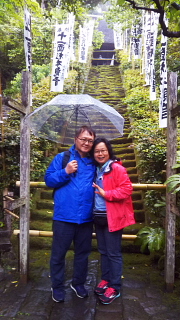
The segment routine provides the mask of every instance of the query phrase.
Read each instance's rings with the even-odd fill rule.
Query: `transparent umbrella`
[[[124,119],[114,108],[86,94],[69,95],[67,94],[59,94],[50,101],[38,108],[28,115],[31,131],[32,129],[33,134],[39,137],[63,144],[73,144],[76,130],[83,125],[87,125],[94,129],[97,136],[105,137],[110,140],[119,137],[123,135]]]

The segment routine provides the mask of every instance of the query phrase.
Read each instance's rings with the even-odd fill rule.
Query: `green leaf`
[[[143,254],[144,253],[148,246],[148,239],[145,239],[142,244],[140,248],[140,250]]]
[[[158,251],[162,249],[164,249],[165,239],[165,233],[164,229],[160,228],[144,227],[137,233],[138,238],[142,239],[141,240],[141,245],[140,249],[143,253],[148,246],[149,251],[151,252]]]
[[[122,5],[124,4],[125,0],[117,0],[117,4],[121,6]]]

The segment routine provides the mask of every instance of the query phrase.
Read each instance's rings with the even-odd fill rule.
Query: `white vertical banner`
[[[121,24],[117,23],[114,23],[113,27],[114,41],[114,45],[115,49],[123,49],[123,42],[122,29]]]
[[[92,46],[93,35],[94,29],[94,25],[95,21],[94,20],[90,20],[87,24],[87,32],[88,46]]]
[[[162,34],[161,37],[161,52],[160,71],[160,92],[159,111],[159,126],[160,128],[164,128],[167,127],[167,66],[166,62],[167,48],[167,37]],[[166,21],[165,20],[167,26],[167,19]]]
[[[74,40],[73,33],[74,27],[75,17],[73,13],[70,13],[68,17],[67,25],[69,25],[69,40],[67,52],[67,60],[66,64],[65,73],[64,77],[67,78],[68,76],[69,67],[70,61],[71,60],[75,61],[74,44]]]
[[[128,62],[132,61],[133,55],[133,48],[132,33],[132,29],[130,29],[130,40],[129,49],[129,53]]]
[[[126,52],[126,38],[125,40],[126,32],[126,28],[122,33],[122,40],[123,44],[123,48]]]
[[[114,64],[115,55],[113,54],[110,64],[112,67]]]
[[[69,24],[59,24],[61,25],[56,25],[55,29],[54,50],[52,67],[51,86],[51,91],[58,92],[62,92],[63,90],[64,81],[68,64],[68,60],[69,52],[68,47],[69,49],[70,28]]]
[[[88,62],[87,61],[88,51],[88,45],[87,30],[87,26],[85,23],[83,27],[81,25],[80,27],[79,44],[79,62],[84,63]]]
[[[138,26],[138,31],[137,31],[139,42],[139,60],[142,56],[142,19],[141,19]]]
[[[142,49],[141,47],[142,55],[142,67],[141,74],[143,74],[144,76],[145,72],[145,14],[143,10],[142,15]]]
[[[150,56],[150,99],[151,101],[156,100],[156,90],[155,73],[155,69],[154,65],[155,53],[157,36],[159,19],[159,14],[156,13],[152,11],[151,14],[151,34],[150,51],[151,55]]]
[[[24,12],[24,47],[26,66],[26,68],[31,74],[32,70],[32,43],[31,26],[31,15],[27,7],[25,7]],[[30,91],[29,95],[30,99],[29,103],[31,107],[32,105],[32,77],[30,77]]]
[[[143,40],[144,35],[144,31],[143,29],[144,27],[143,14],[140,19],[139,26],[139,31],[138,33],[140,38],[139,47],[139,57],[142,61],[143,57],[143,44],[144,38]]]
[[[68,22],[70,26],[70,35],[69,44],[70,56],[70,60],[71,60],[75,61],[75,57],[74,44],[74,29],[75,17],[73,13],[70,13],[68,18]]]
[[[31,16],[29,11],[26,6],[24,13],[24,47],[25,55],[26,65],[26,69],[31,72],[32,68],[32,45],[31,28]]]
[[[145,63],[144,67],[145,73],[145,81],[146,85],[150,85],[150,60],[151,54],[150,50],[151,34],[151,14],[148,12],[146,12],[145,17],[145,32],[144,49],[144,55]]]
[[[125,50],[127,53],[130,45],[130,40],[131,36],[130,38],[131,29],[129,28],[127,29],[125,29],[125,46],[124,44],[125,48]]]
[[[135,25],[133,25],[132,30],[132,35],[133,49],[133,53],[132,51],[134,59],[139,59],[141,54],[142,36],[141,38],[142,31],[142,27],[140,22],[139,24]]]

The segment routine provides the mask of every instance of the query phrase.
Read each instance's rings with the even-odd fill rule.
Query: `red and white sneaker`
[[[111,287],[110,287],[106,289],[103,295],[99,298],[102,303],[105,304],[109,304],[114,300],[120,296],[120,292],[115,289]]]
[[[97,286],[94,291],[97,295],[102,295],[108,287],[108,281],[105,280],[101,280],[101,281]]]

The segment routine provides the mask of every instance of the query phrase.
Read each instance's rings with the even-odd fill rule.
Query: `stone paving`
[[[95,286],[99,278],[99,260],[98,253],[93,255],[89,262],[89,271],[86,286],[89,292],[89,297],[84,299],[78,298],[70,287],[73,262],[73,259],[67,260],[66,267],[67,272],[65,285],[66,293],[65,301],[62,303],[56,303],[51,298],[50,286],[51,287],[48,267],[44,266],[34,271],[30,281],[25,285],[21,285],[16,278],[16,273],[8,272],[3,276],[1,271],[0,292],[0,319],[3,320],[92,320],[180,320],[180,296],[176,292],[172,294],[165,293],[162,286],[163,281],[157,270],[153,270],[152,266],[145,265],[142,273],[139,268],[137,260],[140,257],[131,254],[135,262],[124,266],[123,283],[121,297],[116,299],[111,305],[104,305],[99,302],[98,298],[93,292]]]

